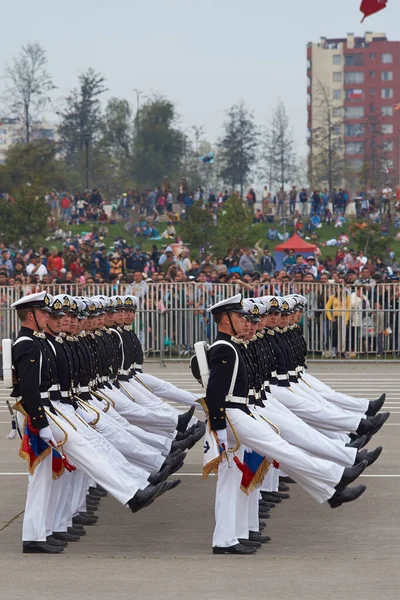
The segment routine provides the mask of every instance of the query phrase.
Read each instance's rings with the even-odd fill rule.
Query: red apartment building
[[[385,34],[368,32],[361,38],[349,33],[346,38],[321,38],[320,43],[309,43],[307,47],[308,107],[308,136],[311,164],[317,150],[313,145],[313,134],[321,117],[321,102],[316,101],[321,84],[328,91],[332,114],[340,129],[340,151],[345,163],[345,172],[353,174],[353,186],[367,163],[374,162],[375,172],[382,173],[380,181],[372,181],[368,183],[382,185],[390,183],[393,189],[400,184],[400,42],[389,41]]]

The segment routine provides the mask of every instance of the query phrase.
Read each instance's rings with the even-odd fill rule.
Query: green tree
[[[390,248],[394,241],[392,237],[388,236],[382,236],[380,224],[366,223],[361,223],[357,222],[350,227],[349,236],[352,243],[358,249],[363,250],[366,255],[383,257],[387,256]]]
[[[36,247],[43,244],[44,234],[47,230],[47,219],[49,215],[49,208],[43,195],[37,196],[31,186],[24,186],[16,189],[13,195],[14,201],[11,203],[0,203],[0,229],[2,238],[9,244],[31,248]]]
[[[86,143],[93,144],[100,138],[102,127],[102,119],[100,97],[107,89],[105,85],[105,77],[101,74],[96,72],[90,67],[86,72],[79,75],[78,80],[79,84],[78,88],[73,89],[65,101],[67,106],[64,111],[60,112],[61,122],[59,129],[61,140],[62,149],[68,163],[74,165],[80,160],[80,156],[83,152]]]
[[[213,222],[213,215],[208,209],[203,207],[201,203],[197,202],[190,208],[188,215],[188,219],[181,224],[180,228],[185,241],[190,245],[192,255],[198,255],[199,248],[209,248],[213,246],[217,238],[218,231]]]
[[[57,147],[53,142],[46,140],[39,140],[25,144],[17,144],[11,147],[7,154],[5,165],[0,169],[0,182],[4,182],[0,191],[7,193],[13,198],[12,202],[0,202],[0,229],[1,235],[8,243],[32,247],[43,242],[44,235],[47,230],[47,219],[49,215],[49,209],[44,196],[54,188],[59,189],[65,189],[67,185],[67,175],[65,167],[62,161],[56,159]]]
[[[141,188],[148,188],[160,183],[166,176],[176,185],[180,178],[181,162],[184,153],[185,143],[184,135],[177,125],[178,119],[174,104],[161,96],[157,96],[147,101],[138,111],[133,144],[133,175],[135,180]]]
[[[7,89],[4,99],[11,113],[20,119],[23,124],[25,142],[29,144],[31,137],[31,129],[33,121],[45,107],[49,100],[48,93],[55,88],[51,77],[46,70],[47,59],[45,51],[38,43],[29,43],[25,46],[23,46],[18,56],[13,58],[11,64],[7,65],[5,77]]]
[[[247,179],[256,163],[257,155],[258,132],[254,120],[254,115],[248,111],[242,101],[238,105],[234,105],[228,112],[228,118],[224,125],[224,133],[218,144],[219,149],[220,175],[224,182],[232,186],[232,190],[239,184],[241,196],[243,196],[243,189]]]
[[[217,226],[218,236],[216,242],[216,249],[219,254],[224,254],[229,246],[237,249],[249,247],[254,243],[257,234],[252,227],[254,214],[250,208],[244,203],[239,195],[233,194],[224,205],[221,214],[218,219],[218,228]]]
[[[119,161],[126,159],[130,159],[132,154],[133,128],[133,117],[131,108],[127,100],[115,98],[111,98],[108,102],[102,119],[101,128],[102,137],[100,143],[103,147],[107,148],[111,155]]]
[[[13,194],[18,189],[24,188],[28,183],[32,193],[33,192],[38,195],[43,195],[55,188],[64,190],[67,185],[67,174],[63,161],[57,160],[57,146],[52,141],[46,140],[38,140],[27,144],[15,144],[8,151],[3,171],[8,180],[7,189],[1,190]]]

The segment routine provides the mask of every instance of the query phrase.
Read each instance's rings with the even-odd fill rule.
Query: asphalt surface
[[[400,543],[399,500],[400,478],[399,454],[400,412],[400,364],[362,364],[350,362],[342,364],[328,363],[312,365],[310,371],[340,391],[375,400],[383,390],[387,392],[387,408],[393,413],[384,430],[375,436],[372,447],[383,444],[384,451],[379,461],[369,469],[362,479],[369,489],[358,502],[335,510],[317,504],[296,485],[291,485],[291,498],[272,510],[266,532],[273,540],[253,557],[212,556],[211,549],[215,479],[201,480],[202,444],[191,451],[180,474],[182,485],[135,515],[108,496],[101,502],[98,525],[87,528],[87,535],[78,542],[69,545],[61,556],[23,555],[21,551],[21,528],[27,482],[25,462],[18,457],[18,440],[10,441],[5,438],[11,427],[4,403],[7,392],[0,389],[0,598],[26,599],[28,594],[43,600],[91,598],[120,600],[143,599],[229,600],[273,597],[282,600],[324,600],[341,598],[387,600],[400,599],[400,573],[398,567]],[[170,364],[163,368],[157,363],[148,363],[147,371],[170,380],[182,387],[201,392],[200,388],[190,374],[187,363]]]

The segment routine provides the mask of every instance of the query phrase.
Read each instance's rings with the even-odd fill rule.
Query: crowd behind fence
[[[139,300],[141,306],[137,312],[134,327],[141,341],[146,356],[164,359],[185,358],[192,354],[195,341],[204,340],[210,343],[216,338],[216,327],[207,309],[211,305],[240,291],[244,296],[283,295],[291,293],[300,293],[307,297],[308,303],[300,324],[307,342],[310,358],[346,358],[395,359],[400,353],[400,284],[356,285],[321,283],[304,283],[266,284],[257,289],[249,291],[236,284],[184,283],[149,283]],[[17,317],[10,305],[28,291],[20,288],[5,286],[0,288],[0,338],[15,338],[19,328]],[[85,285],[73,284],[55,285],[43,286],[50,294],[66,293],[77,296],[108,295],[134,293],[128,285],[97,284]]]

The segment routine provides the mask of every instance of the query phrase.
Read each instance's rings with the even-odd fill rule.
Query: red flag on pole
[[[387,4],[388,0],[362,0],[360,10],[364,15],[362,22],[363,22],[365,18],[374,14],[385,8]]]

